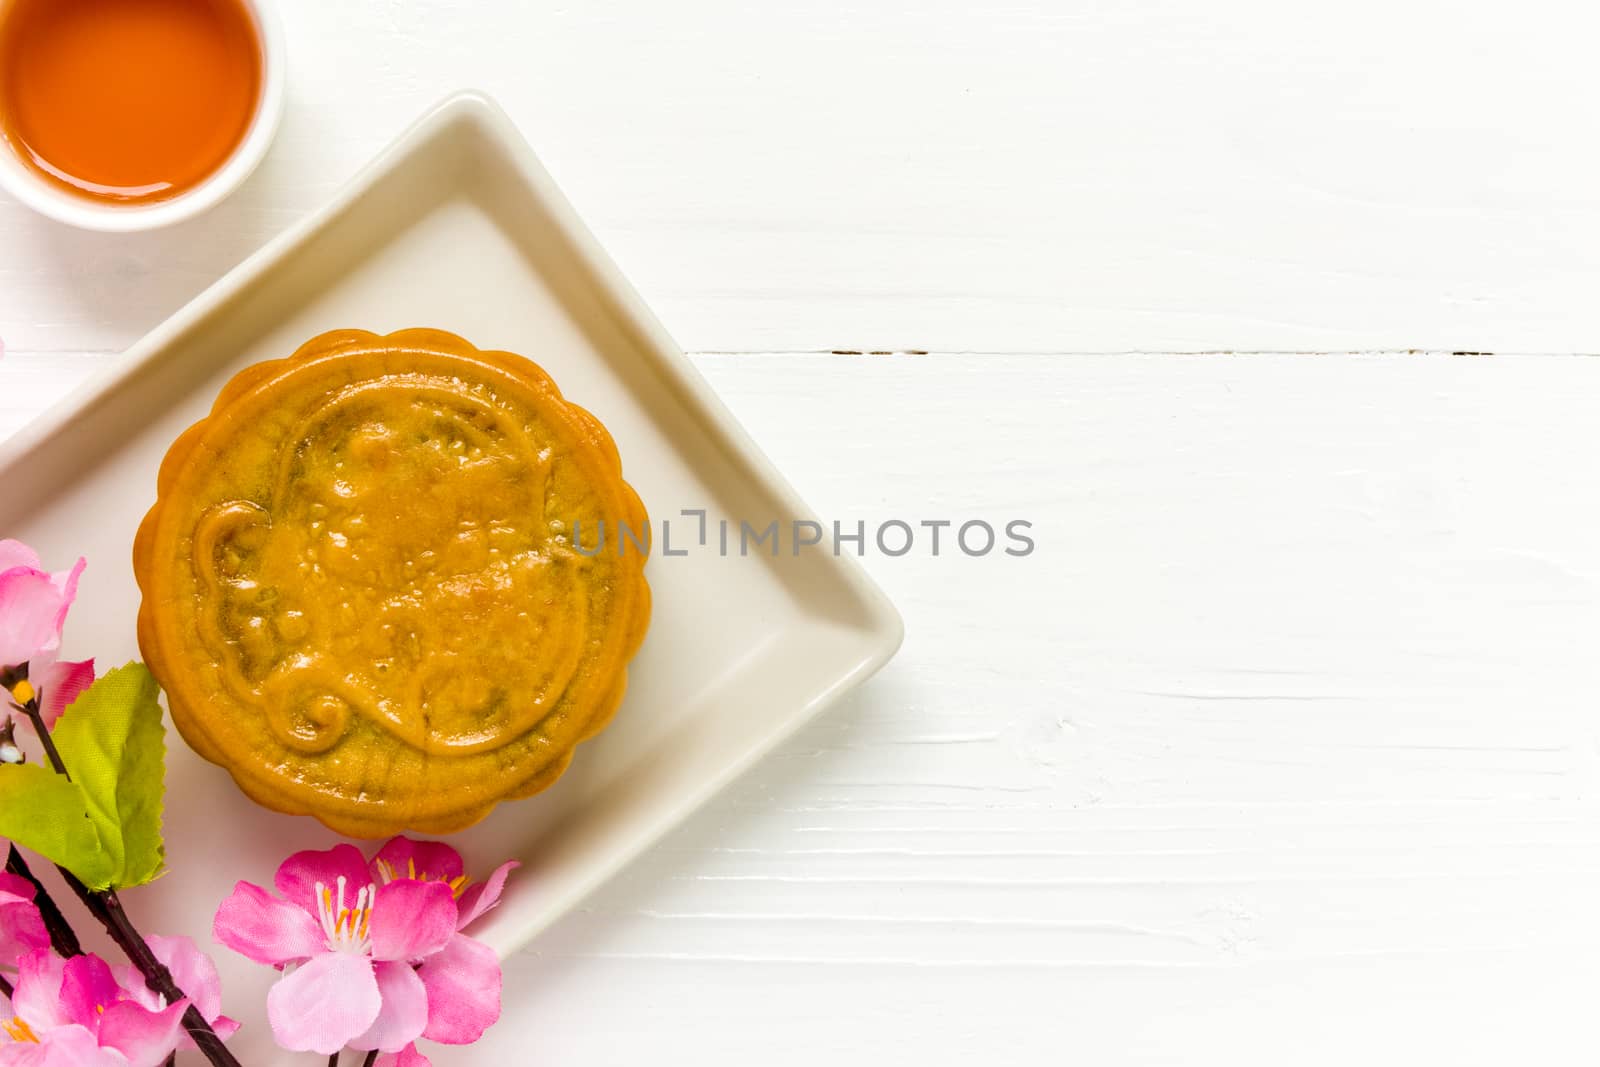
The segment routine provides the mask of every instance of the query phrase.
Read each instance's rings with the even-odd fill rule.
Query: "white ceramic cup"
[[[80,228],[110,232],[132,232],[156,229],[193,218],[216,205],[245,181],[264,157],[278,127],[284,103],[286,77],[283,32],[272,0],[241,0],[255,24],[262,55],[262,82],[255,112],[244,138],[224,164],[204,181],[171,199],[145,204],[100,203],[58,187],[24,164],[7,144],[0,143],[0,189],[45,216]],[[0,14],[7,4],[0,0]]]

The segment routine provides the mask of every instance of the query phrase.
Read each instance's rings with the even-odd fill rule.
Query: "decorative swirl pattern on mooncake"
[[[404,829],[444,833],[474,823],[502,799],[531,795],[560,777],[576,745],[605,726],[625,692],[627,663],[643,638],[650,610],[642,550],[574,551],[571,530],[646,526],[645,509],[622,477],[615,444],[593,416],[566,401],[540,367],[510,353],[478,351],[458,337],[434,330],[409,330],[383,337],[353,330],[324,334],[287,359],[247,367],[226,386],[210,414],[175,441],[161,468],[157,500],[139,530],[134,563],[143,598],[138,627],[144,656],[166,690],[175,724],[196,752],[228,769],[248,796],[279,811],[314,815],[333,829],[356,836],[382,836]]]

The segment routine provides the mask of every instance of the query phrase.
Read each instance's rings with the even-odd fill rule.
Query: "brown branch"
[[[84,954],[81,946],[69,923],[43,885],[33,873],[17,848],[13,844],[9,850],[5,866],[7,871],[28,881],[35,890],[34,904],[39,910],[55,952],[65,959]]]
[[[37,698],[32,698],[21,709],[30,719],[47,757],[56,772],[71,781],[70,775],[67,771],[48,729],[44,723],[41,708]]]
[[[169,970],[154,955],[127,915],[115,891],[97,892],[91,890],[65,868],[59,868],[69,886],[143,976],[149,988],[162,995],[169,1004],[185,998],[186,994],[178,987]],[[182,1025],[198,1048],[215,1067],[240,1067],[239,1063],[198,1010],[191,1004],[182,1016]]]
[[[97,892],[91,890],[66,868],[58,865],[58,869],[67,884],[140,972],[149,988],[162,995],[169,1004],[186,998],[169,971],[154,955],[125,912],[115,891]],[[198,1048],[215,1067],[240,1067],[239,1063],[192,1003],[183,1014],[182,1025]],[[38,699],[34,696],[22,709],[32,722],[46,754],[56,772],[71,781],[70,776],[44,722]]]

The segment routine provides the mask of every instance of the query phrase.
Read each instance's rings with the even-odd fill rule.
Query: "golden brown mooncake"
[[[650,613],[644,551],[613,533],[610,547],[596,552],[598,530],[626,524],[645,541],[646,511],[625,481],[612,437],[591,414],[567,401],[539,366],[511,353],[479,351],[454,334],[418,329],[382,336],[353,330],[323,334],[288,358],[249,366],[225,386],[210,415],[179,436],[161,465],[157,499],[137,533],[133,564],[142,595],[138,640],[184,738],[201,756],[227,769],[246,795],[275,811],[313,815],[335,831],[365,838],[409,830],[444,834],[479,820],[500,801],[533,795],[560,777],[578,744],[606,726],[624,694],[627,664],[643,639]]]

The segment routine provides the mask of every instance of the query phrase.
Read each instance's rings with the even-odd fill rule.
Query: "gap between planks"
[[[980,357],[1199,357],[1216,356],[1239,357],[1261,356],[1350,357],[1476,357],[1551,358],[1565,357],[1590,358],[1600,356],[1600,351],[1458,350],[1418,348],[1306,349],[990,349],[858,348],[837,347],[808,349],[701,349],[685,350],[690,357],[888,356]],[[49,356],[90,359],[103,359],[118,356],[124,350],[63,348],[55,349],[0,349],[4,355],[20,359]]]

